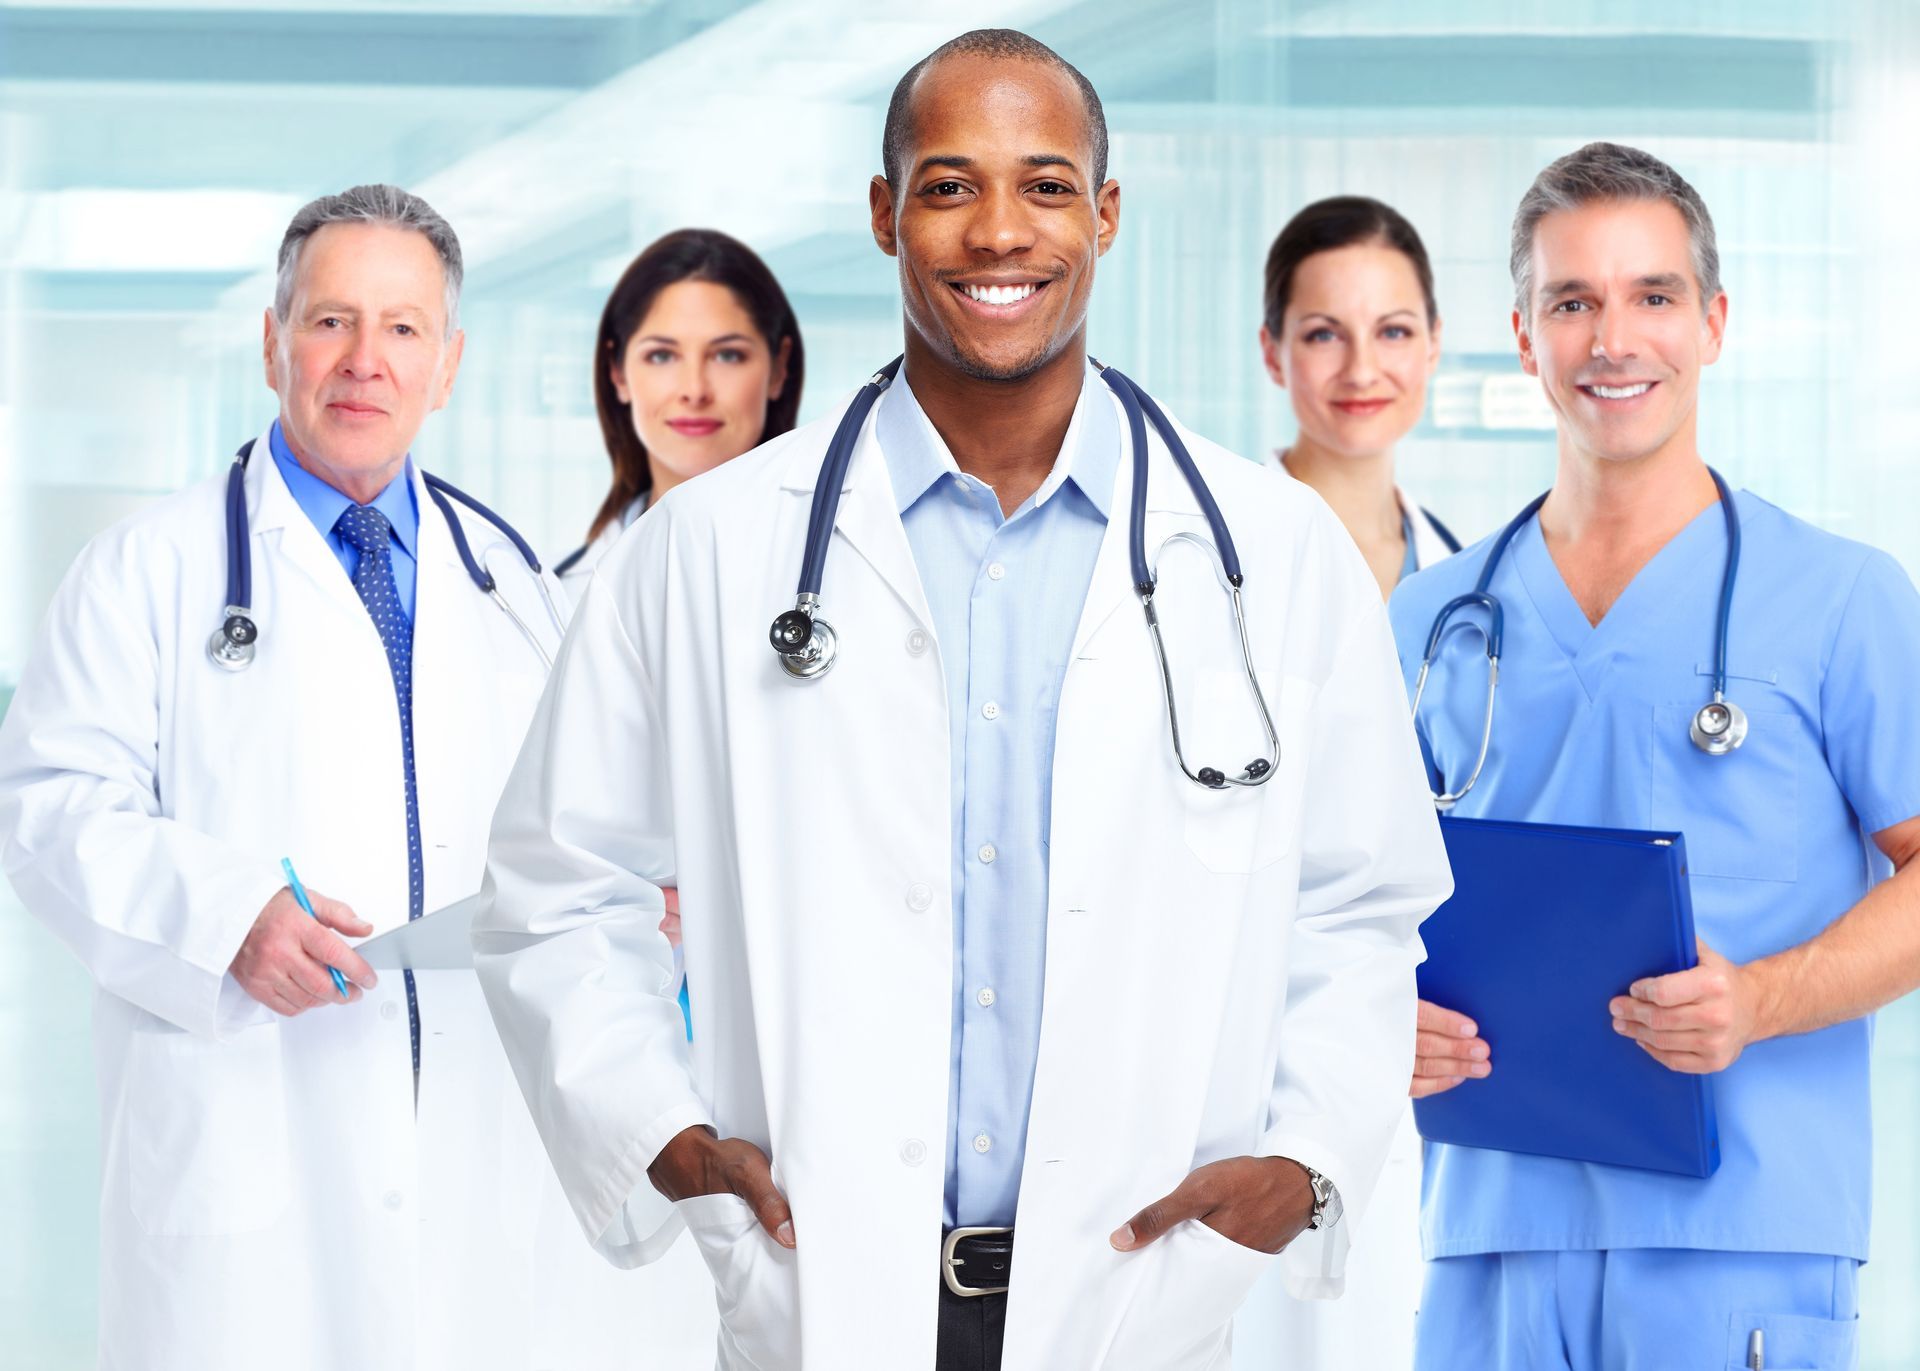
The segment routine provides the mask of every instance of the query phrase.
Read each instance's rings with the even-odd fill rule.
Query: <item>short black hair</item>
[[[1371,197],[1347,195],[1318,200],[1299,211],[1278,234],[1268,254],[1265,275],[1265,324],[1271,334],[1281,334],[1295,276],[1303,261],[1318,253],[1355,245],[1378,243],[1400,252],[1412,264],[1424,298],[1429,328],[1439,320],[1432,267],[1426,248],[1412,224],[1395,209]]]
[[[883,135],[883,173],[890,184],[900,184],[911,137],[910,100],[916,81],[930,67],[948,56],[972,56],[1033,62],[1050,66],[1067,74],[1076,86],[1085,105],[1093,164],[1093,189],[1097,190],[1106,180],[1109,146],[1108,132],[1100,97],[1086,77],[1051,48],[1026,34],[1013,29],[979,29],[962,34],[939,47],[908,70],[895,87],[888,105]]]

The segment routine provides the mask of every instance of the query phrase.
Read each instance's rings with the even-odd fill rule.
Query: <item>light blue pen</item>
[[[290,889],[301,908],[311,917],[318,921],[318,917],[314,910],[308,895],[288,858],[283,858],[281,864]],[[333,983],[343,1002],[350,998],[346,980],[338,968],[328,967]]]

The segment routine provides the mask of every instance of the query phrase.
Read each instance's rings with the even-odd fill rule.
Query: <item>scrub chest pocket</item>
[[[1655,830],[1675,829],[1684,834],[1690,872],[1694,875],[1791,882],[1798,878],[1799,806],[1796,748],[1799,726],[1793,715],[1749,710],[1750,731],[1743,746],[1726,756],[1709,756],[1693,744],[1687,733],[1694,706],[1664,706],[1652,711],[1651,820]]]

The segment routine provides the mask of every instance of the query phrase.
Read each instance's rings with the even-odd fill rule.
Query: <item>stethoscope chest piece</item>
[[[238,672],[251,665],[255,657],[258,629],[245,607],[229,605],[224,608],[222,625],[210,636],[207,651],[212,662],[226,671]]]
[[[1740,748],[1748,733],[1748,718],[1739,706],[1717,697],[1696,711],[1688,731],[1694,744],[1709,755],[1722,756]]]
[[[808,600],[818,601],[816,596],[801,596],[801,605],[777,616],[769,629],[769,639],[785,672],[793,679],[807,681],[818,679],[829,671],[837,658],[837,636],[829,623],[812,612]]]

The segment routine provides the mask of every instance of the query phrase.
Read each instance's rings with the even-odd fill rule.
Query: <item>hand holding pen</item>
[[[373,969],[338,935],[366,936],[374,930],[344,903],[305,891],[287,863],[289,883],[264,906],[229,970],[247,994],[282,1016],[292,1017],[319,1005],[351,1003],[378,983]]]

